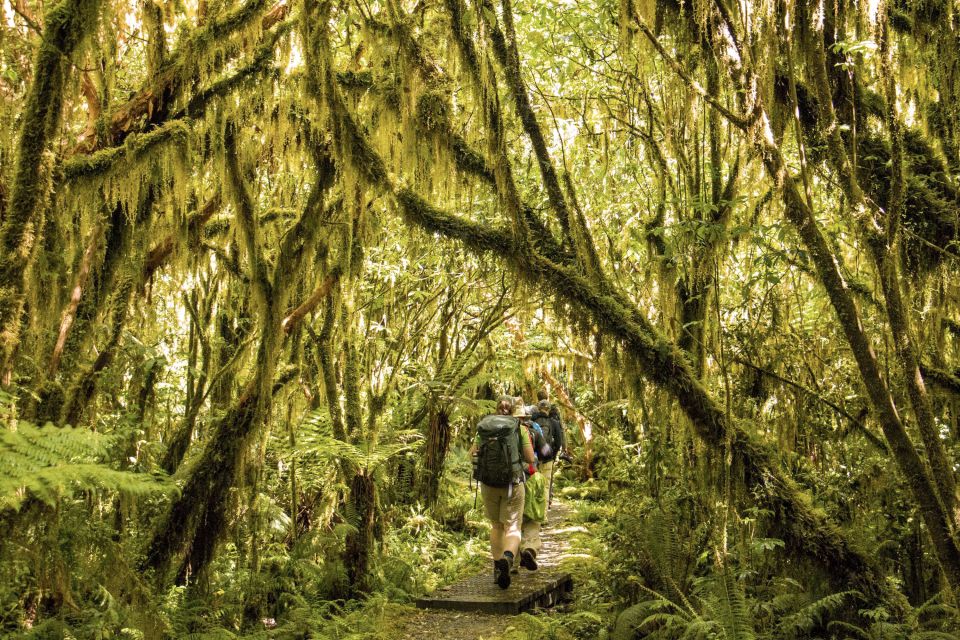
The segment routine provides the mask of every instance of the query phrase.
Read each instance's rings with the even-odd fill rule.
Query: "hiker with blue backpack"
[[[557,407],[548,401],[546,392],[542,390],[538,393],[538,402],[532,416],[532,420],[539,425],[545,440],[551,450],[549,454],[539,457],[539,468],[547,487],[547,500],[548,506],[552,499],[553,477],[555,460],[559,457],[564,458],[566,446],[564,430]]]
[[[509,588],[514,560],[519,552],[521,533],[521,520],[524,509],[524,484],[526,473],[534,470],[535,458],[532,442],[526,429],[521,428],[519,419],[513,416],[513,400],[508,396],[500,397],[495,414],[486,416],[478,422],[476,438],[470,452],[474,458],[474,478],[479,482],[486,517],[491,523],[491,550],[494,566],[494,580],[503,589]]]

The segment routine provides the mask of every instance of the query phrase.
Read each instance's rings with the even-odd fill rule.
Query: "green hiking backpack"
[[[474,477],[478,481],[492,487],[507,487],[523,479],[523,469],[520,457],[520,436],[518,419],[510,416],[498,415],[489,415],[480,420],[477,426],[479,445]]]

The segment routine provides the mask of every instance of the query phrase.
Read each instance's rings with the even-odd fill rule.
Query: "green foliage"
[[[786,638],[801,638],[805,637],[816,629],[822,627],[827,620],[839,611],[851,600],[856,600],[859,595],[856,591],[846,591],[826,595],[804,606],[795,612],[781,618],[777,625],[777,635]]]
[[[893,467],[844,330],[862,326],[911,439],[919,426],[906,385],[916,374],[902,366],[876,269],[864,252],[863,212],[844,187],[858,180],[877,223],[894,222],[897,153],[904,154],[904,222],[889,228],[908,330],[922,359],[946,370],[957,366],[957,63],[954,17],[943,2],[823,3],[814,17],[803,2],[785,16],[776,3],[473,2],[274,3],[267,1],[161,3],[17,0],[0,33],[0,385],[22,385],[22,415],[0,394],[0,631],[64,637],[377,637],[408,610],[396,605],[483,565],[488,525],[473,504],[466,436],[502,390],[529,396],[548,369],[572,400],[563,410],[574,457],[554,487],[566,498],[582,498],[581,516],[598,534],[571,532],[578,601],[560,616],[519,618],[508,637],[600,637],[620,608],[613,636],[733,638],[934,638],[958,635],[954,603],[942,594],[915,609],[894,601],[901,591],[917,603],[941,587],[942,571],[916,496]],[[148,540],[183,530],[164,517],[175,482],[199,479],[187,505],[203,535],[171,544],[186,586],[148,587],[139,566]],[[827,257],[856,298],[857,317],[837,317],[817,273],[816,253],[784,218],[784,188],[793,182],[827,239]],[[839,591],[816,546],[824,539],[871,561],[878,593]],[[340,600],[353,589],[344,551],[361,532],[363,508],[376,515],[368,533],[373,597],[365,603]],[[936,415],[931,443],[944,442],[949,470],[960,458],[955,389],[929,386]],[[34,425],[64,392],[89,404],[74,429]],[[765,447],[728,457],[732,422]],[[153,471],[169,450],[186,461],[171,481]],[[439,488],[424,507],[419,474],[428,459]],[[121,243],[102,233],[110,209],[126,222]],[[824,137],[836,130],[844,166],[832,167]],[[796,495],[805,508],[797,519],[777,499]],[[62,335],[73,352],[47,371]],[[505,57],[490,37],[502,25],[510,34]],[[745,133],[723,108],[751,113]],[[253,396],[258,410],[224,421]],[[638,35],[639,15],[654,27],[649,43]],[[377,498],[354,503],[355,486]],[[743,454],[759,453],[762,465],[743,464]]]
[[[329,431],[329,420],[325,411],[307,413],[304,419],[304,425],[310,430],[303,434],[297,454],[304,457],[317,457],[346,465],[350,469],[371,474],[403,453],[415,450],[422,445],[421,435],[415,431],[397,432],[393,434],[395,441],[382,443],[366,441],[358,446],[352,443],[335,438]]]
[[[172,491],[172,486],[163,476],[120,471],[100,461],[111,446],[108,437],[82,428],[58,427],[49,424],[41,428],[21,420],[15,429],[0,429],[0,509],[18,509],[28,495],[53,506],[62,496],[89,489],[101,489],[135,496]]]

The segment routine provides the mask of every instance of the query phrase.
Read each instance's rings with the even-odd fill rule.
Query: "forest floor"
[[[529,614],[518,616],[500,615],[432,609],[418,609],[406,620],[401,623],[399,637],[423,640],[497,640],[510,637],[512,632],[524,626]],[[569,556],[571,534],[587,533],[587,528],[573,524],[574,510],[566,504],[556,500],[549,512],[549,519],[542,529],[543,546],[538,557],[538,563],[543,569],[560,567],[561,561]],[[537,611],[536,615],[550,615],[548,610]]]

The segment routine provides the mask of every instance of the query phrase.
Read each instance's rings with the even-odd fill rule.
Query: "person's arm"
[[[526,429],[521,427],[521,435],[522,455],[525,461],[528,465],[532,465],[536,463],[536,459],[532,443],[528,433],[527,433]]]

